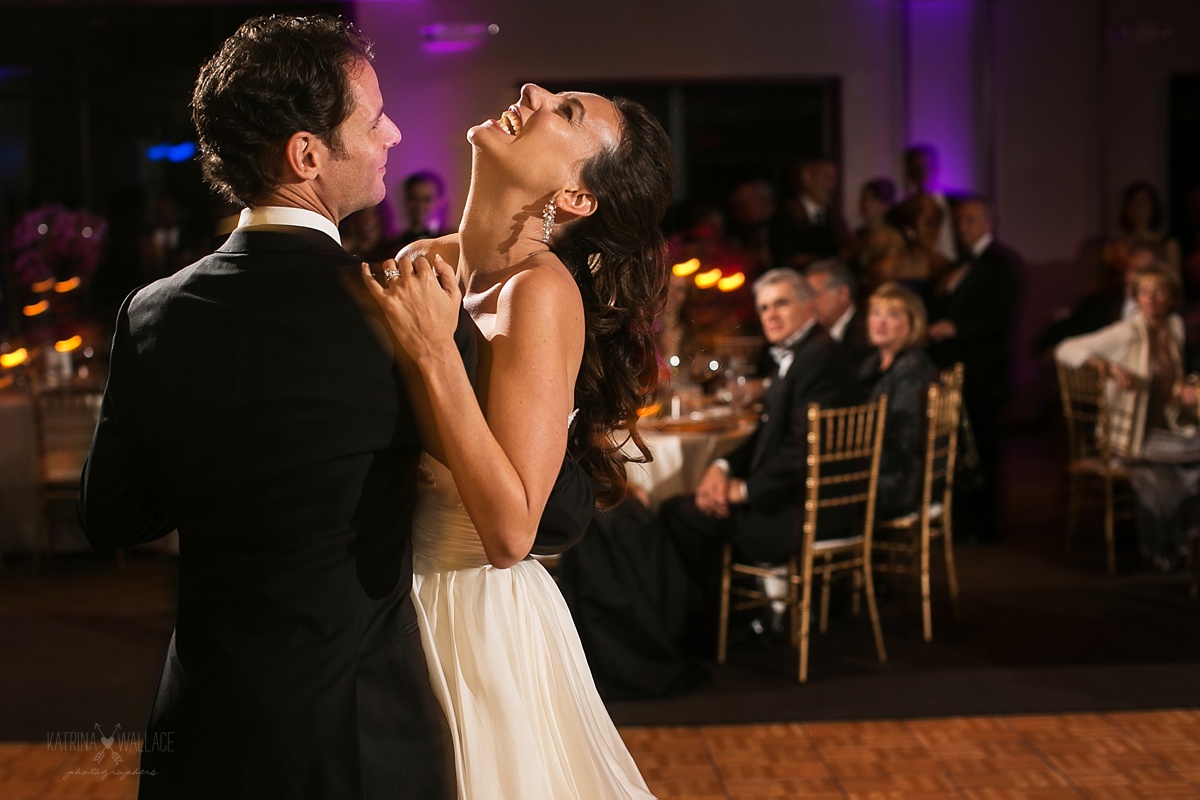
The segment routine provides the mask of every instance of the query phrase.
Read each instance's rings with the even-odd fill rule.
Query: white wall
[[[431,167],[447,172],[456,214],[468,179],[469,152],[463,134],[469,126],[501,112],[514,99],[521,80],[697,79],[838,77],[842,79],[843,185],[850,204],[860,183],[881,173],[898,178],[900,151],[909,140],[947,135],[971,145],[961,154],[950,146],[944,158],[947,183],[966,183],[995,197],[1003,237],[1034,262],[1072,258],[1081,240],[1106,226],[1122,184],[1146,176],[1166,189],[1167,81],[1171,72],[1200,69],[1200,2],[1177,0],[759,0],[752,5],[724,0],[612,0],[582,4],[471,0],[360,0],[355,10],[360,26],[379,43],[378,67],[388,109],[406,136],[392,157],[388,180],[394,183],[414,168]],[[420,27],[434,22],[498,24],[501,31],[471,53],[424,53]],[[1115,30],[1167,30],[1167,38],[1114,45]],[[1062,281],[1064,295],[1084,291],[1073,274]]]
[[[414,0],[407,2],[359,1],[355,15],[360,27],[380,45],[377,66],[388,111],[406,136],[390,159],[388,181],[394,183],[415,168],[432,167],[446,172],[458,213],[469,176],[469,151],[463,135],[469,126],[498,115],[515,99],[519,81],[533,79],[556,83],[573,80],[842,77],[843,182],[851,197],[859,184],[879,174],[895,175],[904,135],[903,99],[898,92],[900,5],[894,0],[759,0],[752,5],[719,0],[704,2],[620,0],[588,4],[497,2],[481,0]],[[424,53],[419,28],[434,22],[498,24],[500,32],[469,53]]]

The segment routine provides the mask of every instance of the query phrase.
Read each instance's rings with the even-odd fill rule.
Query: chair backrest
[[[1058,362],[1057,371],[1064,417],[1067,424],[1070,457],[1072,461],[1099,459],[1106,464],[1115,450],[1105,396],[1105,375],[1098,369],[1088,365],[1073,368]]]
[[[952,366],[940,371],[939,382],[944,388],[953,389],[961,394],[963,388],[965,373],[965,369],[962,362],[957,362]]]
[[[951,382],[933,383],[928,387],[926,409],[926,439],[922,501],[922,513],[928,514],[934,499],[935,492],[940,486],[943,514],[948,515],[951,511],[954,477],[956,472],[962,402],[961,379],[962,372],[959,368],[956,381],[954,374],[950,374]]]
[[[55,460],[56,470],[76,461],[81,468],[88,453],[98,418],[103,388],[100,384],[74,382],[53,386],[41,385],[35,380],[31,385],[38,451],[45,470],[47,458]]]
[[[879,467],[886,413],[887,397],[883,395],[871,403],[851,407],[822,409],[819,404],[809,404],[807,412],[808,425],[804,509],[804,547],[810,553],[817,531],[819,511],[826,509],[838,509],[857,524],[861,520],[866,546],[870,547],[873,529]]]

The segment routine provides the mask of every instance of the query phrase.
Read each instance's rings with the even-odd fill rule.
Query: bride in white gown
[[[599,698],[569,612],[552,578],[528,554],[565,450],[595,480],[597,501],[611,506],[623,495],[625,438],[646,451],[634,428],[637,407],[646,403],[657,376],[652,326],[665,296],[668,273],[659,225],[672,195],[671,154],[664,131],[641,105],[579,93],[553,94],[529,84],[501,117],[470,129],[474,171],[459,234],[404,251],[409,257],[385,264],[386,286],[382,288],[364,267],[364,282],[382,309],[407,359],[401,359],[427,442],[414,529],[414,593],[432,684],[448,717],[454,740],[460,799],[562,800],[652,797]],[[474,390],[452,342],[460,300],[479,329],[480,355]]]

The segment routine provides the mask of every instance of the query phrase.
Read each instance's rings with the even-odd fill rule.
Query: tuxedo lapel
[[[792,403],[790,399],[796,383],[802,379],[800,375],[805,371],[804,355],[814,338],[818,327],[814,325],[796,342],[790,348],[793,354],[792,362],[785,376],[774,380],[763,396],[764,411],[760,419],[760,425],[751,459],[751,470],[757,468],[779,443]]]

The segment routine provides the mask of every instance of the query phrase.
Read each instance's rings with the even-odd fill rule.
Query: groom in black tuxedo
[[[206,179],[225,196],[247,206],[236,229],[216,253],[131,295],[119,311],[107,390],[83,481],[80,514],[87,537],[98,548],[125,547],[180,531],[178,618],[149,721],[139,796],[147,798],[444,798],[456,795],[448,727],[431,689],[411,598],[411,528],[420,440],[386,327],[362,297],[359,262],[340,247],[336,224],[348,214],[383,200],[386,153],[401,137],[384,112],[368,40],[340,18],[263,17],[246,23],[201,70],[192,104]],[[538,539],[543,550],[586,527],[593,497],[578,470],[565,467]],[[455,339],[470,372],[475,364],[475,330],[464,312]]]

